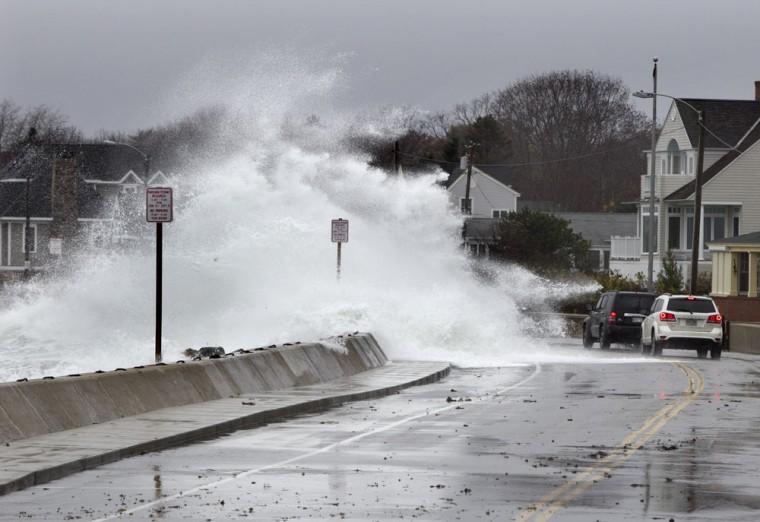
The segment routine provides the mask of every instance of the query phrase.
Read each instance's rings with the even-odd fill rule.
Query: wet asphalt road
[[[625,352],[596,352],[598,361],[547,363],[488,369],[457,369],[441,383],[409,389],[385,399],[354,403],[319,414],[310,415],[174,450],[133,458],[0,498],[0,520],[94,520],[98,519],[231,520],[353,519],[366,520],[600,520],[760,520],[760,358],[726,355],[722,361],[700,360],[688,352],[667,352],[667,360],[641,359]],[[574,346],[559,349],[566,355],[580,351]]]

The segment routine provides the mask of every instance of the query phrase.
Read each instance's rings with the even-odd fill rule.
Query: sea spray
[[[228,351],[282,342],[314,340],[356,330],[373,332],[391,358],[442,359],[469,366],[507,364],[537,357],[535,322],[522,314],[523,303],[543,302],[556,286],[521,268],[475,261],[460,247],[462,223],[440,182],[445,173],[409,173],[403,178],[369,167],[365,158],[347,147],[345,118],[332,128],[329,123],[294,125],[298,119],[281,100],[277,103],[231,109],[225,138],[236,135],[228,155],[173,177],[177,202],[175,221],[164,226],[164,360],[180,359],[185,348],[206,345],[224,346]],[[151,248],[152,228],[148,228],[140,248],[80,252],[79,263],[62,273],[6,288],[0,318],[0,381],[152,363],[154,259]],[[335,278],[335,246],[330,241],[330,220],[339,217],[350,220],[351,238],[344,246],[341,282]],[[554,323],[551,332],[561,334],[561,325]],[[492,276],[483,278],[482,267],[487,266]],[[588,285],[570,290],[589,291]]]

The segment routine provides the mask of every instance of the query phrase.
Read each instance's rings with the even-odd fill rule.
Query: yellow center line
[[[525,508],[515,520],[519,522],[526,522],[530,520],[543,522],[550,519],[553,515],[596,483],[608,477],[611,471],[624,463],[639,449],[664,427],[667,422],[677,416],[683,409],[694,401],[704,388],[704,380],[699,372],[692,368],[679,362],[672,363],[679,368],[688,378],[688,384],[682,395],[677,401],[662,408],[644,422],[639,429],[631,433],[615,448],[605,457],[596,464],[543,497],[535,503]]]

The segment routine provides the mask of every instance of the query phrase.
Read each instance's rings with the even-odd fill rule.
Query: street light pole
[[[648,290],[654,293],[654,280],[653,276],[654,266],[654,251],[658,242],[656,238],[655,215],[655,195],[656,185],[655,181],[656,161],[657,125],[657,67],[658,58],[653,58],[653,78],[652,115],[651,150],[650,195],[649,218],[648,265],[647,273],[648,277]]]

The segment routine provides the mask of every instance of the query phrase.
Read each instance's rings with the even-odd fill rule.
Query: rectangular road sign
[[[169,187],[148,187],[146,190],[146,220],[149,222],[171,222],[173,219],[173,206],[172,189]]]
[[[331,233],[332,242],[344,243],[348,243],[349,222],[348,220],[340,219],[333,219],[332,222]]]

